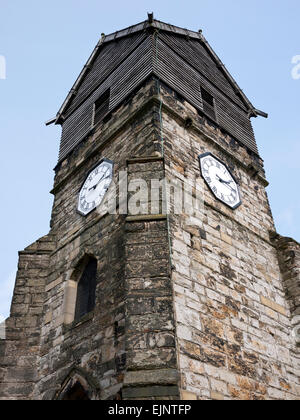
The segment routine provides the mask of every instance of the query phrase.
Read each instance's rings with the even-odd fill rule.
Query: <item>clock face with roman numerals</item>
[[[107,159],[103,159],[89,174],[86,179],[82,187],[79,195],[78,204],[78,212],[83,215],[86,216],[97,207],[101,204],[105,194],[111,184],[113,172],[113,163]]]
[[[208,186],[216,198],[231,208],[234,209],[241,205],[241,198],[239,188],[237,183],[234,178],[232,174],[225,163],[221,162],[220,160],[210,153],[206,153],[199,156],[201,171],[202,175]]]

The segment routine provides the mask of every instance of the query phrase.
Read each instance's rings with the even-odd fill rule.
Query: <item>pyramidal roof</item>
[[[56,117],[46,123],[48,125],[52,123],[61,124],[63,129],[59,157],[59,161],[63,160],[77,145],[87,137],[94,126],[94,111],[96,102],[106,96],[108,101],[107,112],[112,112],[130,95],[150,77],[154,76],[186,100],[202,114],[213,121],[223,130],[258,156],[257,147],[250,118],[259,116],[268,117],[265,113],[255,108],[240,88],[206,40],[201,31],[195,32],[156,20],[149,14],[147,20],[111,34],[102,36],[58,112]],[[214,116],[203,102],[203,94],[212,98],[214,102]]]
[[[236,93],[242,100],[249,112],[249,115],[255,117],[260,116],[267,117],[267,114],[255,108],[231,75],[230,74],[220,59],[211,47],[203,35],[201,29],[197,32],[162,22],[153,18],[153,14],[148,14],[148,19],[140,23],[115,32],[108,35],[102,34],[101,38],[96,46],[69,93],[57,114],[56,118],[49,121],[49,124],[53,122],[58,123],[61,115],[65,112],[72,98],[78,90],[84,79],[86,74],[90,69],[93,63],[100,51],[107,43],[116,41],[120,39],[151,28],[168,33],[171,33],[176,35],[198,40],[203,44],[210,55],[233,88]]]

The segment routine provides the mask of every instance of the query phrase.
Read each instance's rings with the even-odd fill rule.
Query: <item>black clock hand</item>
[[[232,180],[228,181],[226,181],[222,179],[217,175],[216,176],[219,180],[219,181],[227,186],[231,191],[235,192],[235,189],[231,187],[230,183],[232,183]]]
[[[89,188],[89,191],[94,190],[96,189],[100,182],[108,178],[110,175],[106,176],[104,179],[103,176],[102,176],[98,182],[99,183],[96,183],[93,187]]]
[[[110,174],[108,175],[100,180],[99,181],[96,185],[96,187],[95,190],[99,184],[106,179],[110,177]]]
[[[233,182],[232,180],[226,181],[221,178],[217,175],[216,175],[218,179],[221,183],[229,184]]]

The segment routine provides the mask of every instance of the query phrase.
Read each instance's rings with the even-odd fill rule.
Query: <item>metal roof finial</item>
[[[152,13],[148,13],[148,23],[151,24],[153,23],[154,17],[153,11]]]

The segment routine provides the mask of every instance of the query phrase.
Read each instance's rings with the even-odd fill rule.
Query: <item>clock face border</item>
[[[205,152],[205,153],[198,155],[200,170],[201,175],[205,182],[208,187],[209,190],[214,196],[217,200],[232,210],[235,210],[242,205],[243,201],[242,202],[240,187],[238,182],[234,175],[227,164],[211,152]],[[224,201],[223,201],[218,197],[216,195],[212,190],[210,186],[206,180],[203,174],[201,162],[202,157],[203,158],[207,156],[211,156],[212,157],[225,167],[230,174],[236,184],[238,193],[239,195],[239,201],[235,206],[231,206]]]
[[[85,177],[84,180],[81,185],[77,194],[78,194],[78,201],[77,199],[76,210],[79,215],[86,217],[95,211],[99,206],[102,202],[88,213],[84,213],[80,211],[78,207],[79,207],[80,199],[80,194],[85,183],[88,178],[93,171],[104,162],[111,164],[112,169],[111,176],[111,180],[113,180],[114,174],[114,161],[111,160],[107,158],[102,158],[99,162],[92,167],[91,168],[88,173]],[[103,197],[104,198],[105,194]]]

